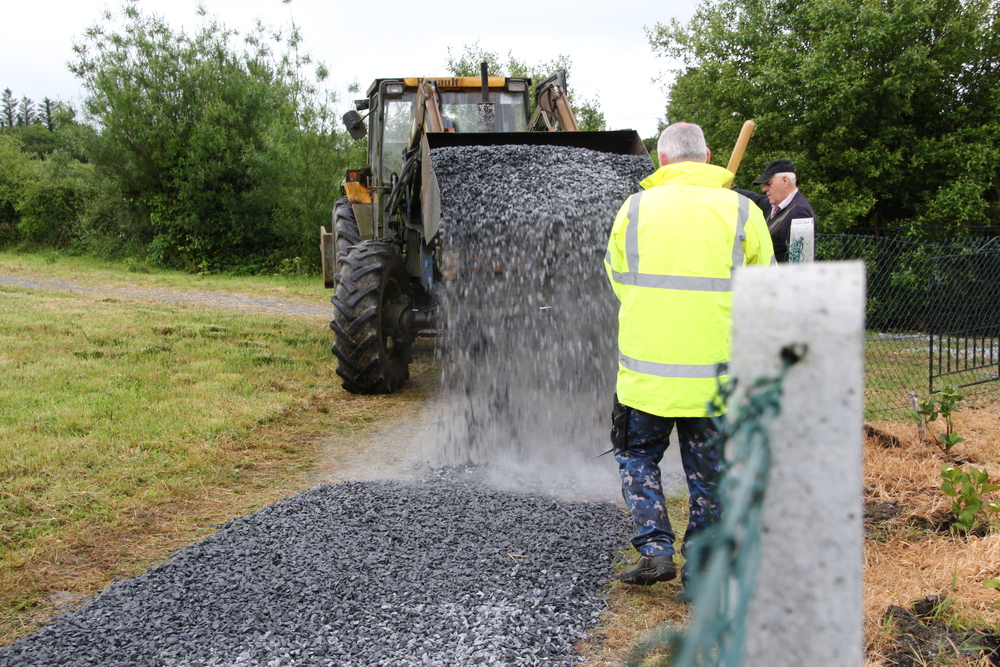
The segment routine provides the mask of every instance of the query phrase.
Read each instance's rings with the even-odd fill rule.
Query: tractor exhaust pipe
[[[489,100],[489,92],[487,66],[487,62],[481,62],[482,91],[482,100],[478,105],[478,133],[495,132],[496,127],[495,120],[495,104]]]

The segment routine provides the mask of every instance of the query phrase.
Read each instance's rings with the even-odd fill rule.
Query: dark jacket
[[[766,195],[742,189],[735,188],[736,191],[754,201],[763,212],[771,235],[776,261],[781,262],[787,262],[791,223],[793,219],[812,218],[813,222],[813,232],[816,233],[816,216],[810,204],[800,190],[795,193],[788,207],[778,213],[775,219],[770,218],[771,206]]]

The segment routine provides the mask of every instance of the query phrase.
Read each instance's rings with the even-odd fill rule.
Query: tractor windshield
[[[478,105],[482,100],[481,92],[457,91],[445,91],[440,94],[442,117],[446,128],[452,127],[454,132],[473,133],[478,131]],[[527,115],[524,103],[524,94],[499,91],[489,91],[489,98],[496,106],[496,132],[521,132],[527,130]]]
[[[401,97],[385,99],[381,158],[383,178],[388,179],[391,173],[401,171],[405,152],[412,126],[416,91],[407,91]],[[446,130],[458,133],[474,133],[478,131],[478,103],[482,101],[481,91],[441,91],[440,96],[442,121]],[[501,91],[489,91],[489,100],[495,104],[496,132],[523,132],[527,130],[527,113],[524,94]]]

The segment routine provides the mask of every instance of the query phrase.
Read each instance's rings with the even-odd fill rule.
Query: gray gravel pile
[[[578,148],[515,145],[441,148],[430,153],[441,192],[441,244],[454,276],[447,286],[448,336],[442,348],[445,384],[465,397],[451,442],[454,457],[482,461],[569,461],[581,461],[605,450],[616,368],[617,307],[603,265],[609,233],[618,208],[654,168],[648,156],[616,155]]]
[[[317,488],[227,523],[215,536],[177,552],[171,561],[137,577],[113,585],[80,610],[0,651],[0,665],[7,667],[87,666],[156,667],[330,665],[571,665],[571,649],[602,612],[601,587],[611,576],[612,552],[623,544],[626,517],[612,505],[556,501],[544,497],[498,492],[482,486],[480,471],[470,468],[437,470],[419,483],[387,482],[351,482]]]

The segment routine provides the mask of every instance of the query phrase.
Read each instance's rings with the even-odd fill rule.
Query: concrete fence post
[[[797,239],[801,238],[803,242],[801,262],[811,262],[815,260],[815,241],[814,222],[813,218],[800,218],[791,220],[789,247],[791,247]]]
[[[761,524],[761,560],[756,587],[747,612],[743,667],[800,667],[807,665],[854,667],[863,664],[862,573],[863,523],[862,460],[865,267],[862,262],[825,262],[739,269],[734,282],[733,342],[730,372],[746,385],[757,377],[774,375],[780,368],[780,349],[793,343],[809,346],[805,357],[786,375],[780,413],[769,425],[772,459]]]

